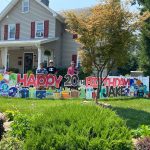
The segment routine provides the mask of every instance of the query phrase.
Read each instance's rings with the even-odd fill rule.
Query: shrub
[[[58,72],[57,75],[60,75],[64,77],[67,73],[67,68],[58,68]]]
[[[83,69],[81,67],[79,70],[79,74],[78,75],[80,80],[85,80],[86,78],[87,77],[91,75],[91,73],[84,73]]]
[[[14,118],[14,120],[11,126],[12,127],[12,131],[10,131],[10,133],[12,136],[22,140],[26,137],[27,131],[30,130],[31,122],[29,118],[30,117],[24,114],[17,114]]]
[[[135,148],[136,146],[136,150],[150,150],[150,137],[146,137],[145,138],[138,140],[138,143],[137,141]]]
[[[28,78],[31,74],[33,74],[33,71],[32,70],[28,70],[27,73]]]
[[[136,129],[137,130],[132,130],[132,134],[134,138],[145,137],[146,136],[150,136],[150,126],[146,125],[141,125],[141,126]]]
[[[14,137],[9,136],[11,135],[8,136],[7,134],[7,136],[3,138],[0,142],[0,150],[22,150],[23,148],[23,142]]]
[[[6,109],[5,114],[8,119],[8,121],[13,121],[15,116],[16,115],[20,112],[16,111],[7,110]]]
[[[17,68],[9,68],[7,71],[15,73],[19,73],[19,69]]]
[[[25,141],[25,149],[38,150],[47,150],[51,149],[62,150],[82,150],[80,149],[87,150],[85,149],[92,150],[109,150],[107,149],[116,150],[128,150],[132,149],[131,134],[127,128],[124,121],[119,118],[114,112],[99,107],[91,106],[79,106],[69,104],[71,105],[65,105],[61,106],[53,107],[45,112],[43,116],[38,116],[33,122],[32,130],[28,131],[27,137]]]

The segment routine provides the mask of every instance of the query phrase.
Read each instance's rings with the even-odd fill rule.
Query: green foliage
[[[146,137],[144,138],[137,141],[139,142],[137,142],[135,147],[137,147],[134,149],[139,150],[149,150],[150,148],[150,137]]]
[[[86,77],[90,76],[92,72],[86,73],[84,72],[82,68],[80,68],[79,73],[78,75],[80,80],[85,80]]]
[[[15,73],[19,73],[19,69],[17,68],[9,68],[8,71],[11,72]]]
[[[12,137],[8,134],[7,136],[6,134],[0,142],[0,150],[23,150],[23,142],[14,137]]]
[[[60,76],[58,75],[63,76],[63,78],[61,84],[63,85],[66,80],[64,77],[67,73],[67,68],[58,68],[58,71],[57,76]]]
[[[15,116],[14,119],[14,120],[11,126],[12,130],[11,132],[10,130],[10,133],[12,136],[22,140],[25,138],[26,138],[27,131],[30,130],[31,124],[31,120],[30,122],[29,116],[28,116],[24,114],[19,114]]]
[[[49,56],[51,56],[51,52],[49,50],[45,50],[44,53],[44,55]]]
[[[127,126],[132,129],[136,129],[141,125],[143,124],[148,125],[150,124],[150,118],[149,120],[150,112],[150,99],[140,98],[119,97],[117,98],[111,98],[100,100],[102,101],[112,105],[114,111],[122,118],[127,121]],[[40,113],[44,114],[45,110],[50,109],[54,107],[61,106],[65,104],[66,106],[61,110],[64,110],[68,105],[72,105],[76,106],[81,105],[82,101],[81,99],[65,100],[66,101],[62,100],[37,100],[31,99],[33,100],[27,100],[15,98],[7,98],[1,97],[0,100],[0,109],[3,113],[4,112],[7,110],[16,110],[16,109],[20,112],[24,114],[29,114],[35,115]]]
[[[136,71],[138,68],[138,60],[137,55],[133,56],[135,55],[131,54],[128,59],[127,63],[123,66],[118,68],[118,72],[119,74],[124,76],[125,75],[130,74],[130,71]]]
[[[143,137],[150,136],[150,126],[146,125],[141,125],[140,127],[135,130],[132,130],[133,137],[136,138]]]
[[[83,46],[80,49],[80,58],[81,62],[84,72],[91,72],[96,73],[96,77],[101,79],[107,77],[107,76],[113,68],[119,67],[125,64],[128,57],[128,53],[129,49],[135,40],[133,33],[135,30],[135,26],[129,22],[135,22],[135,16],[131,13],[124,9],[126,8],[121,7],[119,1],[109,0],[104,0],[104,4],[102,6],[100,3],[91,9],[89,9],[89,12],[79,16],[71,12],[67,13],[66,21],[70,32],[74,33],[79,35],[76,40]],[[104,80],[100,81],[98,80],[97,96],[95,100],[99,99],[99,92]],[[107,68],[107,72],[105,75],[104,72]]]
[[[109,149],[114,150],[120,150],[118,149],[128,150],[132,149],[131,135],[129,131],[125,125],[125,122],[120,119],[115,113],[109,110],[104,109],[100,107],[91,106],[79,105],[73,105],[64,105],[55,107],[51,107],[51,108],[44,112],[44,115],[36,117],[33,122],[32,129],[28,132],[27,137],[25,141],[25,149],[36,150],[47,150],[51,149],[56,150],[68,150],[66,149],[77,150],[85,149],[94,150],[98,149],[105,150]]]
[[[143,5],[145,7],[143,8],[142,9],[142,10],[146,8],[146,9],[150,10],[150,1],[148,0],[132,0],[131,3],[132,1],[132,5],[136,4],[136,1],[139,5]]]
[[[150,41],[150,36],[149,38],[150,30],[150,21],[147,22],[146,21],[141,31],[142,33],[141,39],[141,43],[140,58],[140,63],[139,61],[140,65],[140,68],[144,71],[145,75],[150,75],[150,53],[149,48],[150,50],[150,43],[149,45]]]
[[[8,121],[13,121],[15,116],[16,115],[20,112],[17,111],[7,110],[6,109],[5,114],[8,119]]]
[[[27,73],[28,78],[30,75],[31,74],[33,74],[33,71],[32,70],[28,70]]]
[[[58,68],[58,73],[56,74],[63,76],[64,77],[67,73],[67,68]]]
[[[149,37],[150,33],[150,19],[148,16],[148,18],[144,20],[143,25],[141,28],[141,33],[142,33],[140,37],[140,53],[139,66],[142,71],[144,71],[144,74],[149,76],[150,74],[150,50],[149,52],[150,46],[150,35]],[[133,0],[133,4],[135,4],[137,1],[141,6],[142,4],[141,13],[142,16],[144,12],[149,11],[150,11],[150,0]]]

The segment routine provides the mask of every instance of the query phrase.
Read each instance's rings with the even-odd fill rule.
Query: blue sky
[[[88,7],[94,5],[98,3],[98,0],[50,0],[50,8],[51,8],[56,11],[59,11],[69,9],[80,8],[84,7]],[[0,12],[2,11],[11,0],[0,0]]]
[[[73,9],[78,8],[89,7],[98,3],[99,0],[50,0],[50,8],[51,8],[56,11],[60,11],[68,9]],[[0,0],[0,12],[4,9],[11,0]],[[129,8],[133,11],[136,11],[138,6],[136,6]]]

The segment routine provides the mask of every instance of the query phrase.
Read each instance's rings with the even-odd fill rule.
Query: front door
[[[28,73],[26,72],[33,69],[33,53],[24,53],[24,73]]]

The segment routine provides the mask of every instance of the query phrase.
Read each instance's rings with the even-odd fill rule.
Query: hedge
[[[80,105],[75,105],[69,104],[71,105],[66,105],[48,108],[50,109],[45,111],[44,115],[38,115],[38,117],[34,118],[31,129],[27,134],[27,138],[25,140],[24,149],[36,150],[90,150],[131,150],[132,148],[131,134],[126,126],[124,121],[117,116],[114,112],[110,110],[104,109],[98,106]]]

